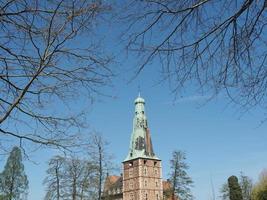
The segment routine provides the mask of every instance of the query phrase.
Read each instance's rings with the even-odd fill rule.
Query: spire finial
[[[140,85],[138,85],[138,97],[142,97],[141,96],[140,92],[141,93]]]

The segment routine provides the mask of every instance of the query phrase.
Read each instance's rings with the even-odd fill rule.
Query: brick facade
[[[123,163],[123,200],[159,200],[163,199],[163,193],[161,165],[161,160],[146,159],[140,158],[134,160],[128,161]]]

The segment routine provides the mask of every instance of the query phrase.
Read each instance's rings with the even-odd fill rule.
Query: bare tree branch
[[[256,106],[260,106],[267,107],[266,89],[267,89],[266,75],[267,37],[266,23],[267,19],[266,10],[267,0],[245,0],[238,1],[186,0],[177,1],[161,0],[149,0],[141,1],[136,0],[132,1],[128,1],[128,6],[126,10],[120,17],[124,23],[128,24],[123,38],[127,44],[127,50],[135,52],[141,58],[134,78],[140,74],[144,68],[153,63],[161,62],[162,80],[170,81],[171,89],[175,95],[178,95],[185,86],[194,87],[202,92],[213,93],[212,97],[223,92],[234,102],[238,104],[245,109],[250,109]]]
[[[85,125],[83,118],[83,110],[76,111],[68,109],[74,101],[79,99],[82,95],[90,98],[101,93],[101,88],[109,83],[113,74],[109,64],[112,58],[104,54],[98,43],[98,38],[93,36],[94,31],[100,16],[110,11],[110,6],[100,1],[74,0],[49,1],[31,0],[10,0],[0,2],[0,26],[1,30],[0,37],[0,122],[2,137],[7,138],[17,138],[21,144],[26,141],[44,146],[60,148],[69,148],[77,142],[79,137],[74,135]],[[83,43],[85,36],[89,39]]]

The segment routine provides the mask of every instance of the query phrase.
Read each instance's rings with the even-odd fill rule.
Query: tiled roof
[[[105,181],[104,188],[104,192],[105,192],[112,189],[119,188],[119,189],[122,188],[122,178],[121,176],[117,176],[111,175],[112,176],[107,176],[106,180]]]
[[[163,183],[163,192],[165,196],[165,199],[168,200],[179,200],[179,198],[175,195],[173,196],[172,188],[173,190],[171,182],[167,180],[168,181],[163,180],[162,185]]]
[[[172,188],[171,183],[168,181],[164,181],[164,179],[162,183],[163,185],[163,190],[171,190]]]
[[[104,188],[104,193],[106,193],[106,194],[111,191],[119,191],[119,194],[122,195],[122,191],[123,183],[122,176],[118,176],[112,175],[107,177],[105,181]],[[172,186],[170,181],[165,181],[164,179],[162,183],[163,185],[163,190],[166,200],[180,200],[175,196],[173,199],[172,194]],[[116,192],[111,193],[114,195],[118,195],[118,193]]]

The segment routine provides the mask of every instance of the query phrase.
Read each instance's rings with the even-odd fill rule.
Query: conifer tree
[[[170,160],[171,168],[170,178],[173,188],[173,199],[176,194],[178,196],[180,200],[189,200],[193,199],[193,196],[190,189],[192,186],[193,182],[191,178],[187,173],[187,171],[189,167],[187,163],[185,162],[186,158],[186,154],[184,152],[180,151],[174,151],[172,155],[172,159]]]
[[[22,162],[22,157],[20,148],[16,147],[14,147],[11,152],[9,156],[6,164],[3,171],[0,175],[0,189],[2,197],[6,200],[19,200],[26,199],[27,195],[28,183],[27,177],[24,171],[24,166]]]
[[[243,200],[241,187],[240,186],[238,182],[238,178],[235,176],[230,176],[228,179],[229,194],[230,200]]]
[[[0,194],[0,200],[5,200],[4,196]]]
[[[251,200],[252,196],[251,197],[252,193],[253,185],[252,180],[251,178],[245,175],[241,172],[239,176],[239,183],[242,193],[243,200]],[[228,183],[224,183],[220,191],[222,195],[221,194],[221,199],[224,200],[229,200],[230,196],[230,192],[229,188]]]

